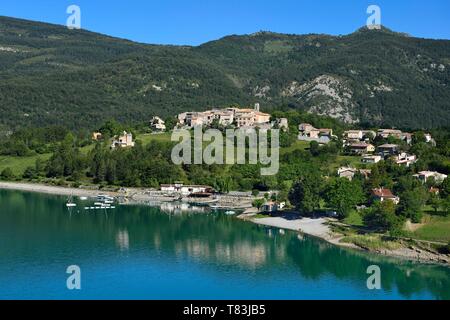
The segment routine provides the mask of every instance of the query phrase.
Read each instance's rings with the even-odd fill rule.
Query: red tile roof
[[[394,198],[396,197],[392,194],[391,190],[382,188],[375,188],[377,189],[372,189],[372,194],[375,196],[385,198]]]

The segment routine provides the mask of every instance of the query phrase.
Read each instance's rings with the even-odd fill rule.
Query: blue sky
[[[61,24],[65,24],[67,18],[66,9],[71,3],[80,6],[82,15],[82,28],[88,30],[146,43],[196,45],[231,34],[244,34],[262,30],[297,34],[312,33],[349,34],[365,24],[368,16],[365,11],[369,5],[374,4],[380,6],[382,14],[382,24],[396,31],[405,32],[418,37],[445,39],[450,39],[450,0],[334,0],[279,0],[275,1],[259,0],[229,0],[225,1],[211,0],[63,0],[3,0],[0,5],[0,15]]]

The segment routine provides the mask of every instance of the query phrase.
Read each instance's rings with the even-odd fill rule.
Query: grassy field
[[[383,249],[387,249],[392,250],[400,248],[401,244],[395,241],[386,240],[382,236],[375,234],[371,235],[352,235],[346,236],[340,240],[344,243],[352,243],[362,248],[378,250]]]
[[[344,165],[344,163],[348,163],[349,167],[360,168],[362,165],[360,156],[337,156],[336,161],[330,164],[329,169],[332,170],[336,170],[340,167]]]
[[[167,133],[155,134],[143,134],[137,135],[136,141],[137,140],[139,140],[145,145],[151,142],[151,141],[155,141],[170,142],[171,140],[171,133],[169,132],[165,132]]]
[[[408,233],[410,234],[408,235],[415,239],[434,241],[450,242],[450,216],[442,217],[444,216],[434,216],[426,215],[424,219],[425,222],[423,226],[419,228],[416,231]]]
[[[303,141],[296,141],[289,147],[280,149],[280,153],[281,155],[292,152],[296,150],[305,150],[309,148],[309,142]]]
[[[344,219],[343,222],[349,225],[354,226],[362,226],[363,224],[363,220],[361,214],[356,211],[357,210],[352,210],[349,215],[349,216]]]
[[[51,157],[51,154],[41,154],[43,155],[38,155],[26,157],[18,157],[4,156],[0,156],[0,172],[4,170],[5,168],[10,167],[13,172],[16,176],[22,175],[27,167],[34,167],[36,160],[40,158],[43,162],[47,160]]]

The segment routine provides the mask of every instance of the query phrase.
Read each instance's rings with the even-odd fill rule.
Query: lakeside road
[[[59,195],[63,195],[86,196],[95,196],[99,194],[99,193],[111,195],[119,195],[114,192],[105,192],[97,190],[93,190],[76,188],[63,187],[29,183],[15,182],[0,182],[0,189],[17,190],[21,191],[42,193],[49,194]]]

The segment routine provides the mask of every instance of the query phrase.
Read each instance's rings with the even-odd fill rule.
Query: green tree
[[[320,155],[320,146],[318,142],[316,141],[311,141],[309,150],[312,156],[316,157],[316,156]]]
[[[311,172],[302,175],[297,181],[294,185],[289,195],[289,199],[292,204],[300,211],[305,214],[310,214],[320,207],[321,194],[323,183],[323,179],[319,173],[315,172]]]
[[[412,222],[417,223],[421,222],[422,216],[422,210],[428,199],[428,195],[426,190],[422,186],[414,189],[403,192],[400,196],[400,201],[398,209],[399,213],[406,218],[410,218]]]
[[[446,197],[450,196],[450,179],[448,176],[442,183],[440,187],[440,193],[442,197],[442,198],[446,198]]]
[[[265,201],[264,199],[255,199],[254,201],[253,199],[252,206],[258,209],[258,211],[260,210],[263,205],[264,205]]]
[[[441,206],[445,214],[446,215],[450,215],[450,197],[446,197],[446,198],[441,200]]]
[[[11,168],[7,167],[1,172],[0,177],[3,180],[10,181],[15,179],[15,176]]]
[[[395,210],[396,209],[395,204],[391,201],[387,201],[380,202],[378,201],[371,206],[365,214],[363,220],[365,225],[370,228],[375,230],[384,232],[388,231],[392,233],[396,233],[400,231],[403,225],[404,221],[402,218],[396,215]]]
[[[334,209],[335,209],[341,218],[347,217],[355,206],[360,203],[364,200],[364,193],[361,184],[356,181],[350,181],[345,178],[336,178],[338,179],[333,179],[327,188],[326,192],[326,196],[327,204]]]
[[[429,199],[429,203],[434,210],[435,214],[436,214],[441,206],[441,200],[438,194],[432,193]]]
[[[24,172],[22,176],[24,179],[28,179],[30,180],[35,178],[36,176],[36,171],[34,167],[27,167]]]

